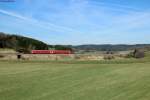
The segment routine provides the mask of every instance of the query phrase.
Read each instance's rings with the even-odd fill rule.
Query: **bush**
[[[104,58],[104,60],[111,60],[116,58],[112,55],[105,55]]]
[[[0,54],[0,58],[4,58],[5,56]]]
[[[80,59],[82,57],[79,56],[75,56],[75,59]]]
[[[126,58],[134,58],[133,52],[131,52],[124,57]]]
[[[144,58],[145,57],[145,53],[144,50],[135,49],[133,53],[135,59],[136,58]]]

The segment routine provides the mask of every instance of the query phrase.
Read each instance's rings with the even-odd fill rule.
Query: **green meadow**
[[[150,65],[149,61],[141,62],[136,61],[130,62],[132,61],[121,62],[109,61],[111,62],[85,61],[86,62],[70,61],[50,61],[52,62],[46,61],[0,61],[0,100],[150,100]]]

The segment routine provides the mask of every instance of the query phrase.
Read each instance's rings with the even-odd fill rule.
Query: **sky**
[[[0,32],[3,32],[31,37],[45,42],[49,44],[77,45],[86,44],[150,44],[150,0],[0,0]]]

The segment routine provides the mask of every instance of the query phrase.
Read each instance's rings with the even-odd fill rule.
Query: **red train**
[[[34,54],[72,54],[74,53],[70,50],[32,50],[31,53]]]

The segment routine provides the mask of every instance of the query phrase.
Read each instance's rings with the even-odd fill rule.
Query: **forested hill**
[[[108,45],[110,44],[106,45],[80,45],[76,46],[66,45],[50,45],[38,40],[22,36],[16,35],[12,35],[1,32],[0,33],[0,48],[9,48],[13,49],[17,51],[23,51],[25,53],[30,53],[30,51],[34,49],[39,50],[46,50],[50,49],[61,50],[72,50],[72,49],[76,51],[81,50],[87,51],[91,50],[98,51],[122,51],[129,50],[137,48],[142,48],[149,49],[150,51],[150,44],[144,44],[128,45]]]
[[[61,45],[49,45],[41,41],[31,38],[18,35],[12,35],[1,32],[0,33],[0,48],[6,48],[15,49],[13,50],[25,53],[30,53],[32,49],[33,50],[46,50],[50,49],[59,50],[71,50],[73,49],[69,46]]]
[[[45,43],[41,41],[34,39],[22,36],[16,35],[12,35],[1,32],[0,33],[0,48],[9,48],[14,49],[14,50],[23,52],[28,53],[33,49],[43,50],[47,50],[48,49],[48,45]]]
[[[74,46],[72,47],[76,50],[83,50],[87,51],[91,50],[98,51],[121,51],[132,50],[136,48],[140,48],[149,49],[150,51],[150,44],[143,44],[129,45],[113,45],[107,44],[105,45],[82,45]]]

